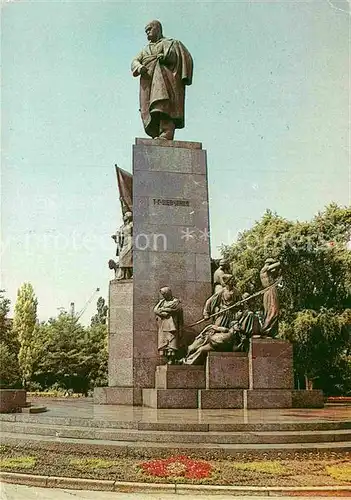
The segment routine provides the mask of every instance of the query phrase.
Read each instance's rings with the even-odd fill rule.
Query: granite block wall
[[[151,388],[155,387],[155,368],[160,362],[157,350],[157,331],[153,308],[159,297],[159,289],[163,286],[171,286],[174,295],[182,300],[185,324],[190,324],[201,318],[204,302],[211,294],[210,251],[206,153],[200,143],[143,139],[137,139],[133,149],[133,210],[134,232],[133,319],[133,386],[138,387]],[[186,332],[188,342],[195,336],[199,329]]]

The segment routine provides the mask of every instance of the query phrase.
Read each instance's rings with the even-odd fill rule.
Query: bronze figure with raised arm
[[[279,304],[278,291],[276,285],[272,286],[279,276],[281,266],[280,262],[272,258],[267,258],[263,267],[260,272],[260,277],[263,289],[267,288],[263,295],[264,318],[261,333],[262,336],[276,337],[278,333],[278,320],[280,307]]]

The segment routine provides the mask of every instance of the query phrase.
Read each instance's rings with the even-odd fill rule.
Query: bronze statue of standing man
[[[179,348],[180,339],[182,334],[183,320],[183,312],[180,300],[174,297],[171,290],[168,286],[160,288],[160,293],[161,299],[155,306],[154,311],[158,325],[158,352],[165,357],[168,364],[175,364],[177,352]]]
[[[159,21],[154,20],[147,24],[145,30],[149,43],[134,59],[131,66],[133,76],[140,77],[140,112],[146,134],[153,138],[173,140],[175,128],[184,128],[184,118],[185,86],[192,84],[193,66],[193,60],[187,49],[180,41],[163,37],[162,26]]]

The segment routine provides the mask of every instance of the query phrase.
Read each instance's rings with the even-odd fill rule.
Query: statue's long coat
[[[170,300],[162,299],[155,305],[154,311],[158,325],[158,350],[164,350],[171,349],[175,351],[179,348],[179,341],[182,333],[183,321],[183,312],[180,300],[177,298],[173,297]],[[167,311],[167,317],[163,317],[157,316],[157,313],[164,312],[165,308]]]
[[[145,66],[148,70],[148,74],[140,77],[140,110],[144,128],[147,134],[152,137],[156,137],[159,133],[159,123],[160,113],[172,119],[176,128],[184,128],[184,115],[185,85],[191,85],[193,72],[193,61],[191,55],[183,44],[177,40],[165,38],[162,38],[156,42],[150,42],[138,55],[132,62],[132,71],[134,76],[139,76],[141,66]],[[160,63],[158,57],[162,55],[164,61]]]

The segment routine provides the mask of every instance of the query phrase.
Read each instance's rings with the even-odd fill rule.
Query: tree
[[[0,341],[7,345],[11,352],[15,352],[17,355],[19,347],[18,342],[14,334],[12,326],[12,320],[8,319],[8,314],[10,310],[10,300],[4,296],[4,291],[0,290]]]
[[[98,325],[105,325],[107,320],[108,308],[109,307],[105,304],[105,300],[103,297],[99,297],[97,301],[97,314],[94,315],[91,319],[91,326]]]
[[[349,358],[346,352],[350,343],[351,315],[351,252],[346,249],[351,225],[351,208],[344,208],[331,204],[318,214],[309,222],[295,222],[289,221],[270,211],[266,212],[260,221],[256,222],[251,229],[240,234],[236,243],[222,248],[223,255],[231,261],[232,271],[241,292],[257,290],[261,288],[259,271],[267,257],[273,257],[281,262],[283,280],[282,287],[279,292],[281,307],[281,321],[280,334],[294,343],[294,361],[297,378],[303,377],[311,388],[314,381],[316,387],[322,388],[328,393],[340,390],[340,384],[337,380],[345,380],[343,391],[351,390],[351,385],[347,385],[348,376],[343,377],[340,370],[348,370]],[[262,305],[260,297],[252,304],[258,310]]]
[[[83,390],[87,383],[83,380],[87,373],[87,361],[83,355],[85,331],[83,326],[78,322],[76,318],[65,312],[61,312],[57,318],[52,318],[45,324],[40,325],[42,344],[43,354],[38,361],[35,369],[34,380],[47,388],[54,384],[64,389],[70,389]]]
[[[351,388],[349,376],[343,380],[348,370],[346,361],[347,351],[351,339],[349,326],[351,322],[351,310],[347,309],[344,313],[339,314],[330,309],[323,309],[319,311],[305,310],[297,312],[292,323],[283,322],[281,335],[294,343],[294,361],[296,373],[302,375],[305,379],[305,388],[322,388],[327,395],[339,393],[339,386],[343,382],[346,394]]]
[[[108,337],[107,322],[108,308],[103,297],[99,297],[97,301],[97,313],[91,319],[91,326],[87,329],[88,339],[86,347],[92,355],[93,353],[90,376],[91,387],[102,386],[107,385],[108,357]]]
[[[5,343],[0,341],[0,360],[1,358],[0,367],[0,387],[12,387],[17,385],[20,379],[20,374],[19,369],[18,360],[15,354],[10,351],[9,347]]]
[[[57,318],[51,318],[47,323],[39,325],[39,335],[41,339],[42,353],[37,359],[34,372],[33,381],[45,388],[49,388],[54,385],[63,389],[71,389],[76,392],[86,393],[96,385],[106,385],[107,359],[107,326],[99,324],[86,328],[80,324],[76,318],[63,311]]]
[[[29,283],[24,283],[18,291],[14,314],[13,325],[13,329],[18,339],[20,348],[19,349],[18,358],[22,379],[23,387],[26,388],[28,382],[31,378],[33,370],[34,358],[34,352],[38,349],[35,345],[35,328],[37,320],[37,302],[32,285]]]
[[[0,386],[4,386],[9,387],[17,385],[20,379],[19,367],[17,358],[19,346],[16,338],[13,333],[12,322],[8,317],[10,306],[10,300],[4,297],[4,291],[0,291],[0,371]]]
[[[85,345],[86,353],[90,355],[90,373],[89,371],[90,388],[107,385],[108,357],[108,333],[106,324],[96,324],[87,328],[86,341]]]

